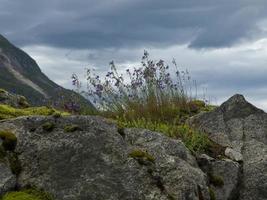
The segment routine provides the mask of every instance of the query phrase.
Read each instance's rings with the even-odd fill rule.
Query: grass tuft
[[[125,119],[117,119],[117,122],[119,127],[136,128],[140,128],[149,129],[149,130],[163,133],[168,136],[173,138],[180,139],[183,141],[187,148],[189,148],[192,152],[196,152],[199,153],[208,151],[211,145],[211,143],[207,135],[191,128],[187,125],[183,124],[181,125],[173,123],[159,122],[157,122],[145,119],[146,118],[142,118],[136,120],[128,121]]]

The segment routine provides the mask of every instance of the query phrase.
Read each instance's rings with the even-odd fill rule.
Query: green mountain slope
[[[60,102],[59,104],[71,102],[74,98],[82,106],[90,109],[93,108],[92,104],[87,100],[78,94],[70,90],[65,89],[58,85],[52,81],[44,74],[42,72],[36,62],[27,54],[23,51],[11,44],[7,39],[0,35],[0,87],[10,92],[25,96],[32,105],[40,105],[47,104],[47,102],[57,103]]]

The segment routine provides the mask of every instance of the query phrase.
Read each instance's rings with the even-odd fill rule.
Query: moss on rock
[[[17,138],[15,134],[8,130],[3,130],[1,131],[0,132],[0,137],[3,141],[3,144],[2,144],[5,150],[12,151],[15,149],[17,142]]]
[[[216,175],[215,175],[211,173],[208,174],[210,182],[210,183],[217,187],[221,187],[225,184],[224,183],[223,177]]]
[[[64,127],[64,131],[67,132],[74,132],[82,129],[77,125],[67,125]]]
[[[55,124],[51,122],[47,122],[42,125],[43,130],[48,131],[46,132],[50,132],[55,128]]]
[[[0,120],[3,119],[15,118],[16,117],[22,116],[41,115],[46,116],[53,115],[57,113],[58,113],[64,116],[69,114],[65,112],[61,112],[52,108],[49,108],[45,106],[39,107],[33,107],[25,108],[19,109],[21,108],[15,108],[8,105],[6,105],[0,104]]]
[[[10,192],[4,195],[1,199],[2,200],[53,200],[53,199],[48,193],[35,189],[25,189],[21,191],[16,191]]]
[[[152,162],[156,161],[155,160],[155,158],[147,152],[143,151],[139,149],[135,149],[137,150],[133,150],[130,154],[129,152],[129,156],[135,159],[139,159],[146,160]]]

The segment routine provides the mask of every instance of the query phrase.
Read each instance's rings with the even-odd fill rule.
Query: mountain
[[[41,105],[49,103],[55,104],[57,105],[70,102],[74,99],[82,106],[88,108],[93,108],[93,106],[90,102],[80,95],[70,90],[65,89],[52,81],[41,71],[37,63],[26,53],[12,44],[4,37],[0,33],[0,87],[10,92],[21,95],[25,96],[32,105]]]

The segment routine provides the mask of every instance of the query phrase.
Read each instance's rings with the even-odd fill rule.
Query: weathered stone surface
[[[205,173],[209,175],[209,178],[210,186],[215,193],[216,199],[216,200],[220,200],[237,199],[237,198],[239,194],[239,182],[241,170],[240,169],[240,164],[231,160],[227,159],[217,160],[219,159],[214,159],[204,154],[203,154],[197,157],[197,159],[200,167]],[[222,185],[218,185],[214,184],[212,179],[219,179],[219,181],[222,181]]]
[[[212,112],[199,115],[191,119],[192,124],[199,129],[206,132],[212,140],[223,146],[232,148],[236,152],[241,152],[243,159],[243,171],[242,178],[240,181],[240,193],[239,200],[267,200],[267,114],[247,102],[242,95],[235,95]],[[220,135],[220,138],[215,136]]]
[[[241,153],[236,151],[231,148],[227,147],[225,150],[225,155],[231,159],[235,161],[239,162],[243,161],[243,157]]]
[[[166,200],[170,199],[189,200],[209,199],[207,183],[207,177],[199,168],[195,159],[180,141],[171,139],[166,137],[162,134],[140,129],[128,129],[118,132],[117,127],[113,124],[100,117],[71,116],[57,119],[50,117],[25,117],[12,120],[8,120],[1,123],[1,127],[8,129],[12,129],[18,138],[17,146],[15,150],[18,156],[22,166],[22,170],[18,178],[18,186],[22,187],[28,185],[32,185],[45,190],[54,195],[57,200],[101,200],[105,199],[114,200],[156,200],[154,199]],[[64,128],[68,125],[76,125],[80,128],[72,132],[64,132]],[[54,129],[49,131],[44,131],[42,125],[45,123],[54,123]],[[143,152],[148,158],[136,155],[132,152]]]
[[[4,162],[0,160],[0,195],[4,194],[6,192],[15,188],[16,183],[16,179],[15,175],[13,175],[10,169]]]
[[[0,87],[0,104],[4,104],[9,105],[13,107],[20,108],[24,108],[29,106],[29,104],[26,99],[25,97],[18,95],[12,94],[4,90],[3,91]]]

